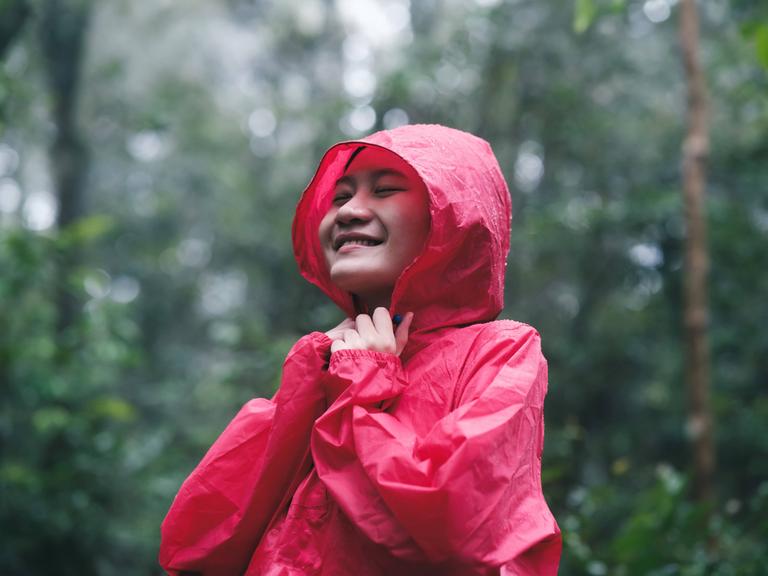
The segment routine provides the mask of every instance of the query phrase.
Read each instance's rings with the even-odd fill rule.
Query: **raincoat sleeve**
[[[207,576],[229,576],[244,572],[265,528],[289,497],[309,467],[309,436],[313,422],[325,407],[325,393],[318,382],[328,363],[331,340],[323,333],[312,333],[298,341],[289,353],[284,364],[280,388],[272,400],[261,398],[249,401],[226,428],[179,490],[161,528],[160,564],[170,575],[203,574]]]
[[[409,386],[399,361],[395,355],[361,350],[343,350],[332,353],[328,375],[343,392],[316,424],[312,436],[312,454],[320,478],[349,519],[373,541],[387,547],[396,557],[421,562],[459,562],[477,566],[505,566],[517,575],[543,576],[556,575],[560,549],[559,530],[541,494],[540,463],[543,446],[543,404],[547,383],[547,364],[541,352],[538,332],[523,324],[511,323],[478,338],[464,363],[459,405],[421,436],[380,407]],[[445,357],[437,362],[462,362]]]

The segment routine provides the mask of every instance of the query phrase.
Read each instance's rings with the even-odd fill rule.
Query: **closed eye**
[[[404,188],[392,187],[383,187],[375,189],[375,194],[378,196],[388,196],[398,192],[406,191]]]
[[[342,193],[338,193],[334,196],[332,201],[333,205],[339,206],[342,205],[349,200],[353,195],[349,193],[344,192]]]

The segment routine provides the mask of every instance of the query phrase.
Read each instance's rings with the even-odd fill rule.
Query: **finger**
[[[394,339],[394,330],[392,320],[389,311],[383,307],[378,307],[374,312],[372,318],[373,323],[378,333],[383,336],[386,335],[391,335]]]
[[[392,321],[389,311],[386,308],[380,307],[375,310],[372,318],[377,334],[377,340],[375,348],[380,351],[391,353],[395,353],[396,349],[396,343]]]
[[[346,318],[338,327],[339,331],[342,335],[347,330],[355,330],[355,321],[351,318]]]
[[[396,353],[399,356],[406,345],[408,340],[409,332],[410,327],[414,316],[413,312],[408,312],[397,328],[395,333]]]
[[[377,332],[370,316],[366,314],[359,314],[355,320],[355,328],[360,337],[367,341],[375,340],[377,336]]]
[[[344,334],[344,341],[348,349],[366,349],[367,347],[365,340],[361,336],[356,330],[352,329],[347,329]]]
[[[331,345],[331,353],[341,350],[350,349],[365,349],[367,348],[366,344],[354,328],[349,328],[339,332],[339,335],[338,339],[334,339]]]
[[[345,330],[354,328],[354,321],[350,318],[345,318],[342,322],[330,330],[324,333],[333,340],[341,339]]]

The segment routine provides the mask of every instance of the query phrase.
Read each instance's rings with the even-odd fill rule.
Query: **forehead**
[[[344,172],[343,176],[355,175],[366,172],[379,171],[391,171],[398,172],[406,177],[420,179],[415,170],[404,160],[396,154],[388,150],[376,147],[366,147],[358,151]]]

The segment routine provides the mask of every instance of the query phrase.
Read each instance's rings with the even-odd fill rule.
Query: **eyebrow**
[[[384,176],[388,175],[406,178],[405,174],[397,170],[389,168],[377,170],[372,173],[374,181]],[[356,178],[352,175],[344,175],[336,181],[335,186],[342,184],[347,184],[354,185],[356,182]]]

